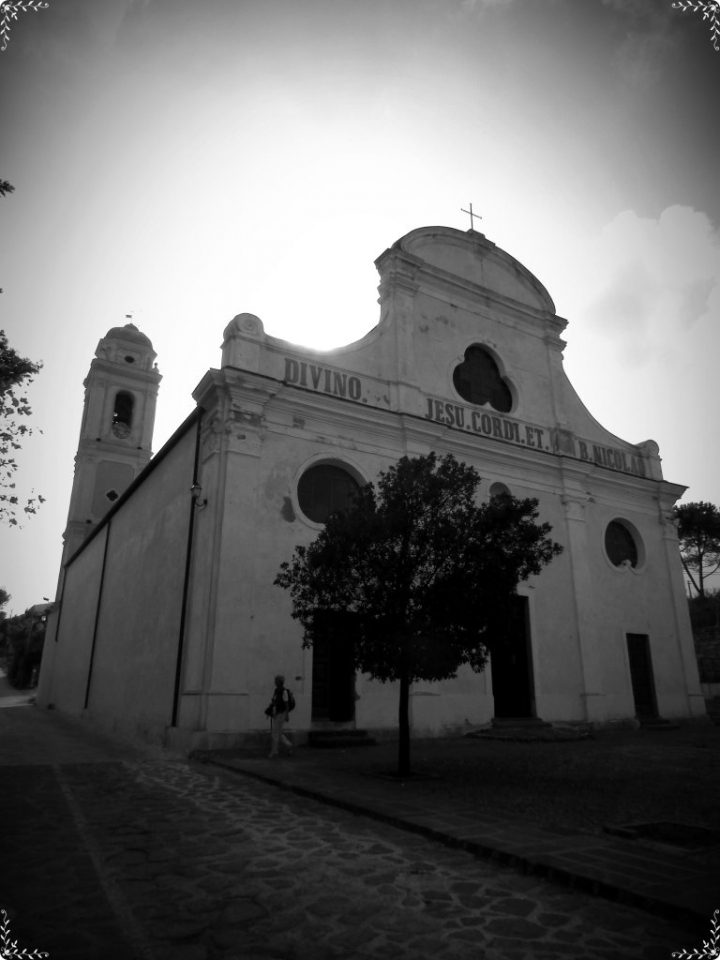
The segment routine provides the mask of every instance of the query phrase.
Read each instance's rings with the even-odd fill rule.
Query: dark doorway
[[[353,662],[353,623],[351,614],[329,612],[322,615],[321,627],[313,645],[312,721],[348,722],[355,719],[355,674]]]
[[[527,597],[514,597],[502,627],[498,629],[492,644],[491,665],[494,700],[494,717],[499,718],[522,718],[535,717],[529,623],[529,606]]]
[[[658,716],[657,705],[648,635],[627,634],[628,653],[632,687],[635,705],[636,717],[641,718],[654,718]]]

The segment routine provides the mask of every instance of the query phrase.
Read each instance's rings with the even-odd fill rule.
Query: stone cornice
[[[373,438],[387,438],[389,446],[398,448],[411,436],[432,448],[439,446],[474,459],[480,455],[511,472],[514,468],[526,474],[547,474],[549,470],[556,475],[555,483],[563,475],[585,485],[591,482],[599,492],[616,496],[646,498],[648,489],[656,491],[661,482],[649,476],[644,477],[609,469],[597,463],[566,455],[558,450],[526,447],[492,437],[455,429],[408,412],[385,409],[286,385],[267,409],[265,425],[274,432],[286,431],[297,437],[309,437],[333,443],[336,439],[351,437],[354,444],[361,447]],[[298,418],[304,421],[302,428],[297,427]],[[548,428],[545,432],[552,436],[554,429]]]
[[[474,313],[479,305],[492,313],[496,313],[505,320],[509,318],[521,321],[526,324],[530,332],[537,332],[539,327],[545,332],[549,328],[559,334],[567,325],[567,321],[548,311],[542,311],[469,280],[456,276],[437,267],[427,265],[418,283],[419,293],[441,301],[460,306]]]
[[[162,375],[155,369],[146,370],[130,364],[121,365],[116,361],[109,360],[102,358],[95,358],[91,363],[90,371],[83,384],[87,386],[91,376],[98,381],[106,379],[116,382],[127,379],[138,383],[156,385],[162,380]]]
[[[559,338],[569,322],[555,314],[540,311],[460,277],[455,276],[427,264],[421,276],[411,282],[406,276],[389,274],[380,285],[381,303],[386,302],[396,290],[403,293],[424,296],[450,306],[458,307],[472,313],[478,313],[478,307],[483,309],[489,319],[515,325],[529,335],[543,337],[550,346],[563,350],[566,342]]]

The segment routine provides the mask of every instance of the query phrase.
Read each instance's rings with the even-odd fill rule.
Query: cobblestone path
[[[294,960],[438,958],[442,960],[617,960],[669,960],[671,951],[700,945],[688,931],[636,910],[568,891],[406,833],[236,775],[175,760],[144,760],[3,768],[2,822],[5,833],[0,904],[10,912],[13,934],[21,947],[48,950],[51,960],[116,960],[133,957],[149,960]]]

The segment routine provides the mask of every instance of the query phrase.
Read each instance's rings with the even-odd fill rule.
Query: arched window
[[[298,502],[302,511],[308,519],[318,523],[325,523],[331,514],[346,509],[351,506],[353,498],[360,488],[358,483],[349,472],[333,464],[322,463],[312,466],[303,473],[298,484]]]
[[[512,405],[512,394],[507,384],[501,375],[497,363],[488,351],[478,345],[472,345],[465,352],[464,361],[456,367],[453,376],[453,383],[459,395],[469,403],[480,405],[488,404],[499,412],[510,412]]]
[[[134,407],[134,398],[129,392],[123,391],[119,391],[116,395],[111,428],[114,435],[119,438],[126,438],[130,433],[132,426]]]
[[[638,566],[639,554],[637,545],[633,535],[626,525],[617,520],[615,520],[608,524],[605,535],[605,549],[609,559],[617,567],[627,564],[634,568]]]
[[[502,496],[510,496],[510,490],[503,482],[494,482],[489,489],[489,494],[491,499]]]

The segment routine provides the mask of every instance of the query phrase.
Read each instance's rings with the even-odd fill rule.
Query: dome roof
[[[145,335],[131,322],[121,327],[114,327],[109,330],[104,339],[119,339],[137,343],[152,348],[152,344],[149,338]]]

